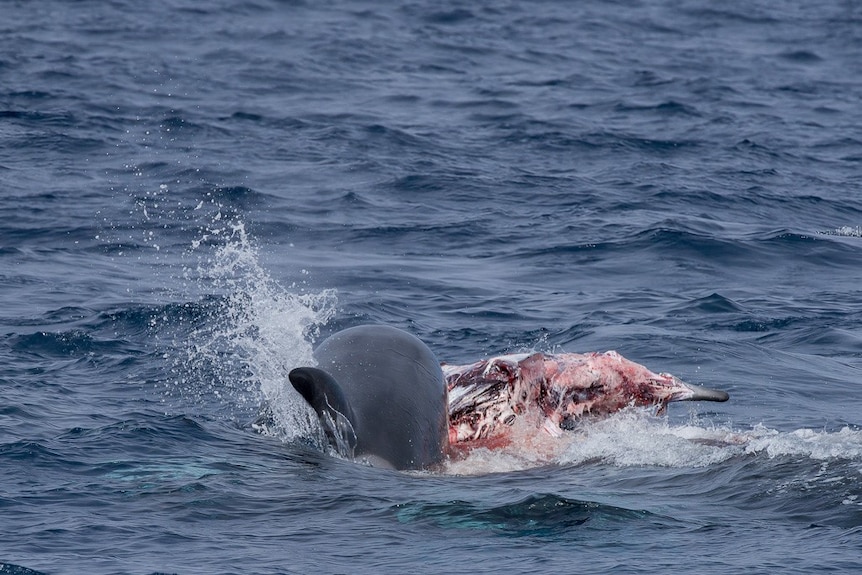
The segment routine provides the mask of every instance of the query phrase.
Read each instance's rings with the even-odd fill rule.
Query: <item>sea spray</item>
[[[308,438],[315,439],[319,433],[314,415],[287,383],[287,372],[299,365],[313,365],[312,348],[320,327],[328,322],[335,313],[337,302],[334,289],[311,292],[294,284],[287,288],[274,279],[260,264],[259,249],[247,231],[244,222],[236,216],[225,216],[216,202],[206,202],[209,222],[192,242],[186,257],[189,262],[182,271],[186,298],[197,297],[201,300],[192,306],[197,310],[187,326],[174,337],[174,366],[179,394],[193,397],[235,417],[244,417],[263,408],[271,414],[271,424],[267,429],[286,441]],[[206,211],[202,202],[194,209],[202,214]]]

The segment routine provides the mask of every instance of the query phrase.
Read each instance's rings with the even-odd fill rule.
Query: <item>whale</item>
[[[383,325],[361,325],[337,332],[320,343],[312,353],[317,365],[293,368],[287,376],[294,388],[314,410],[329,443],[342,456],[397,470],[417,470],[434,468],[443,462],[449,450],[448,391],[440,363],[430,348],[414,335],[394,327]]]

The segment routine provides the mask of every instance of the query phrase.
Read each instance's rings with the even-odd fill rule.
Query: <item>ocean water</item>
[[[332,2],[276,0],[34,2],[2,0],[0,16],[0,573],[536,573],[765,573],[858,572],[862,567],[862,7],[858,2],[656,0]],[[548,445],[524,441],[505,453],[481,450],[436,472],[398,473],[348,462],[327,453],[309,410],[285,384],[287,370],[310,361],[314,343],[339,329],[364,323],[389,323],[421,337],[444,362],[463,363],[505,351],[618,351],[627,358],[732,395],[725,404],[673,404],[665,417],[634,409],[589,424]],[[277,425],[261,434],[251,424],[268,406]]]

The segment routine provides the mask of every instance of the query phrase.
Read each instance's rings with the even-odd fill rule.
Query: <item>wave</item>
[[[554,535],[582,525],[590,521],[599,521],[604,524],[637,520],[655,520],[650,512],[633,510],[595,502],[568,498],[548,493],[539,493],[510,503],[496,504],[485,504],[458,500],[445,502],[414,502],[399,504],[394,507],[395,516],[400,522],[430,524],[437,527],[472,530],[490,530],[517,537]]]
[[[0,562],[0,575],[43,575],[43,572],[35,570],[22,566],[10,563],[6,563]]]

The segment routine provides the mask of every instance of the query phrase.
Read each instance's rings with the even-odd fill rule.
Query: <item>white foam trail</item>
[[[640,466],[685,467],[706,467],[726,460],[741,453],[739,434],[730,430],[704,427],[693,424],[674,426],[665,419],[653,417],[644,411],[631,409],[621,412],[605,420],[590,423],[584,426],[557,463],[576,464],[596,461],[621,467]]]
[[[476,449],[463,460],[449,462],[447,473],[468,475],[522,470],[545,464],[568,466],[595,463],[620,467],[653,466],[686,469],[712,466],[739,456],[777,457],[786,456],[822,461],[839,460],[862,461],[862,431],[846,427],[834,432],[801,429],[789,432],[781,432],[759,425],[750,430],[734,430],[729,427],[693,422],[683,425],[671,424],[667,419],[655,417],[643,409],[627,409],[606,419],[589,422],[559,438],[552,438],[536,429],[525,435],[525,430],[516,430],[513,444],[501,450]]]
[[[765,454],[770,457],[787,456],[801,456],[822,461],[833,459],[862,460],[862,430],[845,427],[836,432],[818,431],[807,429],[800,429],[787,433],[782,433],[758,425],[749,435],[749,439],[745,447],[747,453]]]
[[[843,226],[836,229],[823,232],[826,235],[831,235],[847,237],[862,237],[862,226]]]

